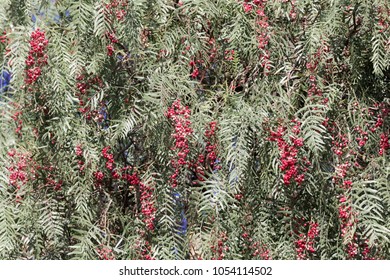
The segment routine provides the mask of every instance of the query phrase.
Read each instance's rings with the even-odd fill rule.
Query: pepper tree
[[[0,259],[386,259],[390,256],[389,121],[390,99],[390,8],[388,0],[314,0],[222,0],[2,0],[0,7],[0,58],[2,70],[0,88]]]

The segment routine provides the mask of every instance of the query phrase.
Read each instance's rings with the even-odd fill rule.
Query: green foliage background
[[[101,259],[97,248],[109,248],[116,259],[140,259],[142,248],[158,259],[218,258],[214,249],[222,233],[226,234],[224,259],[256,259],[243,236],[244,231],[250,234],[251,242],[268,249],[271,259],[297,259],[296,244],[300,233],[307,234],[307,226],[296,230],[297,219],[319,223],[319,234],[315,239],[315,253],[305,252],[309,259],[348,259],[347,247],[354,236],[360,241],[367,240],[372,257],[382,259],[390,258],[390,174],[389,151],[379,156],[381,134],[389,135],[390,123],[387,114],[380,129],[368,132],[368,140],[363,149],[359,149],[357,126],[364,128],[375,126],[379,102],[384,110],[390,109],[390,28],[382,29],[380,19],[390,24],[390,14],[378,14],[378,8],[390,10],[388,0],[296,0],[297,19],[290,18],[291,2],[267,1],[265,10],[268,20],[270,70],[264,69],[261,59],[266,51],[258,47],[259,30],[256,13],[245,13],[242,4],[235,0],[189,0],[181,2],[166,0],[129,0],[123,22],[107,15],[106,1],[83,0],[40,1],[28,0],[0,0],[0,31],[6,31],[8,40],[1,44],[2,71],[10,71],[12,78],[8,90],[0,93],[0,259]],[[216,172],[207,169],[204,182],[193,184],[192,170],[181,173],[179,186],[174,189],[170,186],[173,126],[164,114],[176,98],[190,108],[193,133],[190,137],[190,160],[205,152],[205,129],[211,121],[217,121],[217,146],[221,169]],[[296,118],[302,123],[300,136],[305,140],[299,157],[307,157],[311,163],[302,186],[283,184],[278,145],[269,141],[269,131],[283,124],[291,136],[291,120]],[[110,145],[117,167],[134,166],[145,184],[153,186],[153,200],[157,210],[154,231],[149,232],[142,221],[137,192],[123,181],[105,180],[103,188],[97,188],[94,173],[99,169],[110,179],[101,150]],[[30,33],[38,27],[44,31],[49,42],[47,50],[49,60],[32,93],[25,88],[25,61],[28,56]],[[338,165],[348,161],[352,164],[345,178],[352,181],[350,207],[358,214],[358,220],[345,236],[340,235],[339,198],[343,191],[334,181]],[[20,202],[15,201],[17,192],[8,179],[13,159],[7,153],[13,149],[30,154],[36,176],[23,185]],[[88,105],[99,112],[106,103],[107,120],[85,119],[79,112],[77,81],[79,75],[101,78],[103,85],[88,90]],[[333,142],[341,133],[350,141],[340,158],[333,153]],[[174,196],[178,192],[188,225],[184,234],[178,230],[183,220]],[[106,33],[115,32],[120,43],[114,45],[114,56],[108,56],[106,48],[110,43]],[[310,75],[314,75],[323,96],[309,95]],[[75,148],[78,144],[83,147],[84,172],[80,172]],[[192,77],[191,60],[204,60],[197,78]],[[63,181],[61,190],[55,190],[46,184],[49,172],[56,182]],[[13,117],[21,111],[22,129],[20,135],[15,133],[16,125]],[[215,40],[215,60],[209,61],[211,37]],[[316,58],[319,64],[313,73],[306,64]],[[225,59],[225,51],[234,50],[233,60]],[[334,128],[335,135],[323,124],[325,120]],[[237,201],[237,193],[244,197]],[[363,258],[360,250],[356,258]]]

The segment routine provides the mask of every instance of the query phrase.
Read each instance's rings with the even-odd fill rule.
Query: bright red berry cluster
[[[106,36],[110,42],[108,46],[107,44],[107,54],[108,56],[112,56],[114,52],[114,45],[119,42],[119,41],[114,32],[108,32],[107,31]]]
[[[55,191],[59,191],[62,190],[63,181],[61,180],[56,180],[51,176],[49,176],[50,174],[46,177],[46,182],[44,186],[48,188],[51,188],[55,190]]]
[[[270,133],[271,135],[269,139],[270,141],[277,142],[280,153],[280,162],[281,160],[280,170],[284,173],[283,177],[283,181],[285,185],[290,185],[293,179],[298,185],[301,185],[305,178],[304,173],[309,169],[306,167],[301,167],[299,163],[299,159],[298,156],[299,150],[303,145],[303,139],[297,136],[300,132],[300,122],[296,120],[291,121],[295,124],[292,129],[292,135],[290,135],[290,141],[286,141],[284,138],[287,127],[279,126],[276,132],[272,131]],[[303,158],[306,166],[310,165],[310,162],[305,158]]]
[[[83,150],[81,145],[77,145],[75,148],[75,152],[78,157],[79,155],[79,157],[83,155]]]
[[[353,181],[346,179],[348,173],[352,166],[352,164],[348,161],[343,161],[342,158],[346,155],[351,154],[349,147],[350,142],[346,135],[339,133],[332,139],[332,152],[336,155],[340,162],[335,167],[335,173],[333,177],[333,183],[339,186],[340,190],[342,190],[342,194],[338,197],[339,201],[339,205],[338,209],[340,222],[341,234],[342,238],[350,240],[347,245],[346,251],[350,259],[355,258],[358,253],[358,245],[356,241],[357,239],[356,232],[351,239],[349,235],[353,230],[357,222],[357,213],[352,208],[350,195]],[[357,132],[361,129],[357,128]],[[334,133],[333,129],[330,130]]]
[[[107,54],[108,56],[112,56],[114,52],[114,46],[112,44],[108,44],[106,48],[107,48]]]
[[[41,67],[47,64],[48,57],[45,52],[48,45],[48,41],[45,37],[45,32],[38,29],[33,31],[30,37],[30,41],[29,42],[30,46],[30,50],[27,58],[25,62],[26,66],[26,77],[25,81],[28,86],[34,84],[41,75]]]
[[[269,43],[270,39],[270,35],[268,17],[265,12],[265,7],[268,0],[254,0],[250,1],[248,0],[244,0],[243,5],[244,11],[249,14],[254,8],[256,11],[256,16],[257,34],[258,46],[261,52],[260,57],[261,64],[265,71],[263,73],[268,74],[271,67],[270,58],[270,53],[267,47]]]
[[[57,179],[58,175],[58,168],[51,164],[47,165],[39,166],[36,166],[37,170],[44,174],[43,178],[42,178],[45,183],[44,182],[44,186],[48,189],[52,189],[56,191],[58,191],[62,190],[63,180],[59,179]]]
[[[368,244],[368,240],[364,240],[360,245],[360,249],[362,256],[364,260],[373,260],[376,258],[371,255],[373,255],[372,248],[373,247]]]
[[[353,165],[358,168],[362,168],[361,163],[359,159],[364,152],[364,149],[373,133],[379,133],[379,130],[384,126],[384,122],[390,111],[387,105],[383,103],[377,103],[369,108],[360,106],[359,102],[354,102],[352,112],[355,114],[359,114],[363,117],[368,117],[367,121],[361,126],[356,126],[353,130],[352,136],[353,141],[346,135],[336,130],[337,126],[327,126],[328,130],[332,135],[332,151],[337,156],[339,163],[336,168],[336,178],[344,178],[349,168]],[[379,151],[379,155],[382,155],[388,147],[388,133],[382,132],[380,136]],[[343,162],[343,157],[347,157],[355,161],[347,161]],[[352,146],[355,142],[357,147]]]
[[[294,0],[281,0],[282,3],[290,3],[291,7],[289,12],[289,16],[291,21],[295,21],[296,17],[297,19],[296,5],[296,1]]]
[[[113,178],[115,179],[119,179],[121,177],[120,176],[116,171],[114,168],[115,168],[114,158],[113,154],[109,153],[108,151],[110,150],[110,146],[107,146],[103,148],[101,153],[103,157],[106,161],[105,164],[106,168],[110,171]],[[100,170],[99,170],[94,173],[95,180],[96,178],[96,183],[97,187],[101,186],[102,183],[105,176],[104,172]]]
[[[241,235],[242,239],[243,237],[244,245],[244,253],[249,253],[252,257],[257,258],[259,257],[260,259],[265,260],[271,260],[270,250],[268,249],[266,245],[263,244],[258,241],[254,241],[247,229],[243,226],[242,225],[243,232]]]
[[[97,110],[92,110],[89,104],[90,99],[90,95],[94,92],[99,90],[104,87],[103,81],[99,77],[95,76],[95,77],[88,78],[84,75],[80,75],[76,78],[77,82],[76,86],[79,91],[75,94],[79,100],[79,106],[80,104],[79,112],[82,113],[87,120],[91,120],[93,117],[97,122],[102,121],[102,117]]]
[[[215,135],[217,127],[217,125],[216,121],[213,121],[209,123],[209,129],[206,130],[205,134],[206,140],[207,138],[206,149],[206,158],[209,162],[209,163],[212,170],[218,169],[217,170],[221,168],[221,167],[217,162],[217,151]]]
[[[114,155],[108,152],[110,150],[110,146],[107,146],[102,149],[102,156],[106,159],[106,163],[105,164],[107,169],[111,171],[114,169],[115,165],[114,160]]]
[[[364,131],[360,126],[357,126],[355,129],[355,130],[358,134],[359,135],[355,138],[357,142],[359,147],[361,147],[361,148],[365,146],[369,138],[368,137],[368,132]]]
[[[19,117],[22,115],[22,111],[18,111],[14,113],[11,117],[15,122],[16,126],[15,133],[19,136],[23,135],[21,133],[23,126],[23,122],[21,118]]]
[[[214,260],[223,260],[225,256],[225,253],[229,251],[229,247],[226,244],[227,240],[228,242],[228,237],[226,233],[222,232],[219,235],[217,242],[217,245],[213,245],[212,244],[211,249],[214,254],[216,256],[211,259]]]
[[[96,180],[97,186],[100,186],[104,178],[104,173],[101,171],[96,171],[95,173],[94,171],[94,176]]]
[[[126,181],[132,189],[140,184],[140,180],[138,176],[136,171],[131,166],[127,166],[122,168],[122,179]]]
[[[189,64],[192,68],[191,78],[196,79],[199,75],[199,67],[201,67],[197,65],[201,65],[203,62],[202,60],[198,60],[196,63],[193,59]]]
[[[251,247],[253,251],[253,257],[258,257],[262,260],[272,260],[271,253],[267,246],[263,244],[261,244],[257,241],[253,243]]]
[[[112,0],[107,4],[105,5],[106,9],[106,14],[115,17],[117,21],[123,21],[127,13],[126,9],[128,5],[128,1],[126,0]]]
[[[112,250],[106,246],[103,246],[103,245],[99,247],[96,250],[100,260],[115,260],[115,256]]]
[[[30,155],[26,153],[19,152],[13,149],[8,152],[8,156],[12,159],[8,168],[9,174],[9,182],[11,186],[15,187],[16,191],[16,202],[21,202],[21,195],[19,194],[24,185],[26,185],[28,181],[36,180],[36,169]]]
[[[352,183],[350,180],[345,180],[343,185],[340,187],[345,190],[345,194],[341,195],[339,198],[340,205],[339,208],[339,216],[341,223],[341,236],[343,237],[349,232],[350,232],[356,223],[357,221],[357,217],[356,219],[357,214],[353,211],[352,212],[351,201],[349,197],[349,193],[351,189]]]
[[[307,234],[303,233],[299,233],[299,239],[295,241],[296,250],[298,259],[302,260],[307,258],[307,254],[312,254],[316,252],[315,245],[315,241],[316,239],[319,235],[319,227],[318,223],[311,221],[302,225],[306,228],[308,228],[307,233]]]
[[[192,135],[193,131],[191,127],[190,115],[190,111],[188,107],[182,106],[179,99],[177,99],[168,110],[165,114],[167,118],[171,120],[175,128],[175,133],[171,134],[175,140],[174,145],[171,149],[175,152],[175,155],[171,161],[171,165],[175,170],[171,177],[171,183],[172,187],[177,187],[178,183],[178,177],[182,168],[186,166],[190,166],[190,162],[186,159],[190,151],[189,148],[189,142],[188,137]]]
[[[381,156],[385,154],[386,150],[390,149],[389,137],[389,133],[385,134],[386,133],[382,133],[380,136],[380,145],[379,155],[381,155]]]
[[[382,33],[388,31],[390,28],[390,8],[389,8],[385,6],[379,6],[377,9],[377,13],[379,17],[378,24],[380,28],[380,32]]]
[[[132,167],[129,166],[122,168],[122,179],[126,181],[131,187],[131,189],[139,189],[140,196],[139,200],[141,205],[141,211],[143,219],[143,223],[144,223],[149,232],[154,230],[155,225],[154,224],[156,212],[157,210],[154,204],[154,188],[144,183],[142,183],[136,171]]]
[[[235,52],[234,50],[226,50],[224,53],[224,59],[228,61],[232,61],[234,60]]]
[[[341,236],[348,241],[346,248],[346,252],[350,259],[354,259],[358,256],[360,252],[363,259],[370,259],[371,249],[366,240],[360,243],[357,233],[353,231],[356,226],[358,221],[357,217],[358,213],[353,210],[351,206],[352,200],[350,196],[352,185],[352,180],[344,180],[340,187],[343,191],[343,194],[339,196],[339,207],[338,209],[339,213],[339,217],[341,225]],[[349,235],[353,232],[352,236]]]
[[[372,260],[376,259],[372,251],[372,246],[368,245],[368,240],[359,240],[359,239],[356,234],[354,234],[352,240],[347,244],[346,249],[347,254],[349,259],[358,259],[356,258],[367,260]]]
[[[154,260],[154,257],[152,257],[152,248],[150,242],[146,240],[142,239],[141,240],[137,240],[137,242],[135,245],[136,248],[139,253],[140,251],[141,259],[146,260]],[[146,238],[146,234],[143,230],[140,234],[141,239],[142,238]]]
[[[264,74],[268,74],[271,67],[270,60],[270,53],[267,47],[269,43],[270,37],[268,17],[265,12],[265,7],[268,0],[254,0],[250,1],[248,0],[244,0],[243,4],[244,12],[249,13],[254,9],[256,9],[256,17],[257,33],[258,46],[261,51],[260,56],[261,65],[265,70]]]
[[[142,220],[149,232],[154,230],[154,225],[155,215],[157,210],[154,205],[154,188],[146,184],[142,183],[136,170],[131,166],[122,167],[118,173],[114,159],[114,155],[109,152],[111,148],[109,145],[103,148],[101,153],[103,158],[106,160],[105,165],[106,168],[110,174],[108,174],[108,178],[111,178],[115,180],[122,180],[128,184],[129,188],[133,191],[137,189],[139,192],[139,199],[142,216]],[[97,187],[101,187],[104,179],[106,175],[103,171],[99,170],[94,173]],[[77,146],[76,149],[76,153],[80,155],[82,154],[81,147]]]
[[[75,152],[78,159],[78,166],[80,171],[81,171],[82,173],[85,168],[83,157],[83,150],[81,145],[80,144],[75,147]]]
[[[247,13],[251,12],[255,7],[259,7],[263,9],[264,9],[264,4],[268,1],[266,0],[244,0],[242,3],[244,10]],[[256,12],[259,13],[259,11]]]
[[[333,137],[334,140],[332,140],[332,150],[336,156],[341,157],[346,151],[347,146],[348,148],[349,142],[349,141],[346,135],[342,134],[340,134],[336,136],[338,137]]]
[[[217,157],[216,133],[217,127],[217,121],[213,121],[209,123],[209,128],[206,130],[204,135],[206,140],[205,154],[198,155],[197,161],[193,165],[198,181],[204,181],[205,170],[211,169],[209,170],[215,171],[221,169],[221,166]],[[194,184],[198,183],[195,180]]]
[[[3,43],[7,43],[8,39],[6,31],[2,31],[4,32],[1,34],[4,34],[0,36],[0,42]]]

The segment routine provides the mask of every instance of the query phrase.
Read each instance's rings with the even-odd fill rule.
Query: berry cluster
[[[319,102],[316,100],[320,99],[323,105],[328,105],[329,99],[328,97],[324,97],[323,94],[324,94],[322,90],[319,86],[318,79],[317,75],[319,71],[319,66],[321,62],[326,61],[324,66],[325,70],[325,79],[320,80],[324,84],[326,84],[328,79],[332,79],[330,77],[334,68],[332,63],[333,59],[329,54],[330,50],[329,44],[325,40],[321,40],[321,47],[318,48],[315,53],[308,56],[307,60],[308,60],[305,66],[309,73],[308,81],[309,85],[307,93],[307,97],[317,97],[308,99],[313,101],[315,103]]]
[[[108,56],[112,56],[114,52],[114,46],[112,44],[108,44],[106,48],[107,48],[107,54]]]
[[[309,76],[310,86],[308,90],[308,97],[317,96],[322,96],[322,90],[318,88],[318,86],[316,81],[316,77],[315,75],[311,75]],[[328,102],[324,102],[325,104]]]
[[[128,5],[128,0],[112,0],[107,4],[105,5],[106,9],[106,14],[110,16],[114,16],[115,17],[117,21],[123,21],[127,13],[126,9]]]
[[[209,20],[204,27],[205,31],[210,35],[206,40],[205,45],[207,45],[207,49],[205,54],[198,53],[190,58],[189,65],[191,69],[190,72],[190,77],[197,80],[202,83],[205,79],[206,84],[210,84],[210,79],[213,74],[217,71],[217,67],[220,65],[222,60],[231,61],[235,58],[235,50],[229,48],[229,38],[221,39],[215,38],[212,31],[212,24]],[[192,47],[190,41],[189,43],[187,39],[184,35],[181,39],[182,47],[183,45],[182,55],[191,54]]]
[[[106,161],[105,165],[107,169],[111,172],[112,177],[115,179],[119,179],[121,177],[120,176],[114,169],[115,165],[114,161],[114,157],[113,154],[109,153],[110,146],[107,146],[103,148],[101,153],[103,157]],[[105,175],[101,170],[94,172],[94,176],[96,180],[96,183],[97,187],[101,186],[102,183],[104,179]]]
[[[119,180],[121,179],[125,182],[127,182],[131,190],[137,189],[139,192],[139,200],[141,208],[142,220],[146,227],[150,231],[154,231],[154,225],[155,215],[157,210],[154,205],[154,200],[153,196],[154,190],[152,187],[142,183],[135,169],[131,166],[122,167],[119,173],[115,167],[114,157],[113,154],[109,152],[111,146],[107,146],[103,148],[101,153],[104,159],[106,160],[105,165],[107,169],[110,173],[109,177],[115,180]],[[105,177],[105,173],[99,170],[94,173],[95,178],[97,186],[101,186]],[[76,148],[76,153],[80,155],[83,153],[81,149],[78,145]]]
[[[216,120],[209,123],[209,128],[205,132],[204,137],[205,135],[206,141],[205,154],[198,155],[197,161],[193,165],[196,175],[198,181],[204,181],[205,170],[211,169],[212,171],[216,171],[222,168],[220,164],[219,165],[219,160],[217,156],[216,135],[217,124]],[[194,181],[194,185],[198,182]]]
[[[100,260],[115,260],[115,256],[112,250],[112,249],[109,248],[105,246],[101,245],[100,247],[96,249],[98,255]]]
[[[8,41],[6,30],[5,32],[4,30],[2,34],[4,34],[0,36],[0,42],[3,43],[7,43]]]
[[[216,257],[213,257],[212,260],[223,260],[225,256],[225,253],[229,251],[229,247],[225,244],[227,242],[228,238],[226,233],[222,232],[221,232],[219,236],[217,241],[217,245],[212,245],[211,248],[212,251]]]
[[[380,146],[379,155],[381,155],[381,156],[385,154],[386,150],[390,149],[389,136],[389,134],[382,133],[380,136]]]
[[[101,171],[95,171],[97,172],[93,172],[95,173],[93,174],[96,180],[97,187],[98,186],[100,186],[101,185],[104,178],[104,173]]]
[[[350,191],[352,186],[352,182],[349,180],[345,180],[341,187],[345,192],[347,194],[344,194],[339,197],[339,201],[341,204],[339,207],[339,217],[342,222],[341,227],[341,236],[345,236],[346,233],[349,228],[352,228],[356,221],[356,213],[352,212],[351,206],[346,204],[350,202],[347,196]]]
[[[372,260],[376,259],[373,255],[372,246],[368,245],[368,240],[359,240],[359,239],[356,234],[354,234],[352,240],[347,244],[346,249],[347,254],[349,259],[355,259],[359,258],[365,260]]]
[[[235,51],[233,50],[226,50],[224,53],[224,59],[228,61],[233,61],[235,55]]]
[[[126,181],[132,189],[139,188],[140,197],[139,199],[141,207],[141,211],[143,218],[143,222],[148,230],[153,232],[155,225],[154,227],[155,215],[157,210],[154,204],[154,199],[153,194],[155,189],[141,182],[141,181],[137,173],[130,165],[126,167],[122,168],[122,179]]]
[[[358,220],[358,213],[353,210],[351,206],[352,202],[351,195],[350,197],[353,181],[344,179],[349,168],[351,164],[341,164],[340,167],[343,171],[339,175],[338,181],[335,182],[340,181],[339,186],[343,193],[339,197],[339,205],[338,209],[340,222],[341,232],[341,237],[348,241],[346,248],[346,252],[350,259],[354,259],[360,254],[363,259],[373,259],[370,256],[372,247],[368,245],[367,240],[359,240],[357,233],[353,231],[356,228]]]
[[[108,46],[107,44],[107,54],[108,56],[112,56],[114,51],[114,45],[117,43],[119,43],[119,41],[116,36],[114,32],[111,33],[107,31],[106,36],[110,42]]]
[[[142,229],[138,229],[137,231],[139,238],[137,238],[134,244],[135,250],[135,251],[139,253],[139,255],[136,259],[147,260],[152,260],[156,259],[152,256],[152,247],[150,242],[147,237],[149,237],[146,231]]]
[[[143,215],[143,221],[149,231],[153,231],[155,227],[154,223],[156,211],[157,210],[154,205],[153,195],[154,189],[151,187],[143,183],[140,183],[139,186],[140,193],[141,211]]]
[[[137,240],[136,247],[137,251],[140,252],[141,258],[141,259],[146,260],[154,260],[154,259],[151,254],[152,250],[152,248],[148,240]],[[146,233],[143,231],[139,234],[141,238],[146,238]]]
[[[21,197],[20,193],[23,186],[27,184],[28,181],[36,180],[35,168],[31,156],[28,154],[19,152],[13,149],[8,152],[8,156],[12,159],[9,167],[7,168],[10,173],[9,176],[9,181],[10,185],[16,189],[16,202],[21,202]]]
[[[355,232],[351,238],[350,234],[356,226],[357,220],[357,213],[352,210],[351,203],[351,199],[350,195],[352,186],[352,181],[346,178],[348,173],[352,166],[352,164],[348,161],[343,161],[343,156],[350,155],[353,151],[348,150],[350,142],[345,134],[339,133],[335,136],[332,136],[332,150],[333,152],[339,160],[339,164],[335,165],[335,173],[333,177],[333,183],[339,186],[342,194],[338,196],[339,202],[338,212],[340,221],[341,237],[349,240],[346,247],[346,251],[350,259],[354,259],[358,253],[357,236]],[[334,134],[334,128],[328,128]],[[359,132],[361,128],[355,128],[355,130]],[[363,133],[363,138],[358,141],[365,140]]]
[[[202,64],[203,62],[202,60],[198,60],[196,63],[193,59],[189,64],[192,68],[191,78],[196,79],[199,75],[199,68],[198,64]]]
[[[318,223],[311,221],[310,222],[306,222],[302,225],[306,228],[308,228],[307,233],[307,234],[303,233],[299,233],[299,239],[295,241],[296,250],[297,254],[297,258],[300,260],[306,259],[307,258],[307,254],[312,254],[316,252],[315,245],[315,241],[316,239],[319,235],[319,227]]]
[[[361,254],[364,260],[374,260],[375,258],[371,256],[373,255],[372,248],[373,247],[368,244],[368,240],[365,240],[360,244]]]
[[[291,21],[295,21],[296,17],[297,19],[296,5],[296,1],[294,0],[281,0],[283,4],[284,3],[290,3],[291,7],[290,11],[289,12],[289,17]]]
[[[80,171],[81,171],[82,173],[85,168],[84,162],[83,159],[83,150],[81,145],[77,145],[75,148],[75,152],[77,157],[78,157],[78,166]]]
[[[380,32],[383,33],[389,30],[390,26],[390,8],[388,8],[384,6],[379,6],[377,9],[377,14],[379,15],[379,19],[378,24],[380,28]]]
[[[105,164],[107,169],[111,171],[113,171],[113,170],[115,166],[114,162],[114,158],[113,154],[109,153],[110,146],[107,146],[102,149],[102,156],[106,159],[106,163]]]
[[[242,226],[243,232],[241,236],[244,242],[244,253],[248,253],[254,258],[258,258],[258,257],[263,260],[271,260],[270,251],[267,247],[266,245],[262,244],[258,241],[254,241],[250,236],[251,236],[248,231],[244,226]]]
[[[79,111],[87,120],[91,120],[93,117],[96,122],[100,122],[105,118],[96,110],[92,110],[88,104],[91,98],[88,96],[94,91],[98,91],[104,87],[103,81],[98,77],[85,78],[85,75],[80,75],[76,78],[77,82],[76,86],[79,91],[75,94],[79,100],[79,104],[80,106]]]
[[[346,152],[346,148],[348,148],[349,142],[349,141],[346,135],[342,134],[338,134],[336,138],[333,138],[332,143],[332,150],[335,155],[339,157],[340,157]]]
[[[126,181],[133,190],[134,188],[134,187],[139,185],[140,181],[136,171],[131,166],[127,166],[122,168],[122,179]]]
[[[358,134],[358,137],[355,138],[357,142],[359,147],[361,147],[361,148],[365,146],[369,138],[368,137],[368,132],[364,131],[360,126],[356,126],[355,129],[355,130]]]
[[[306,167],[302,167],[299,165],[298,154],[299,150],[303,145],[303,139],[298,137],[298,135],[300,132],[300,122],[296,120],[291,121],[295,124],[292,129],[293,135],[290,135],[290,143],[284,139],[286,128],[287,127],[279,126],[276,132],[272,131],[270,133],[271,135],[269,139],[270,141],[277,142],[280,153],[280,162],[281,160],[280,170],[284,173],[283,177],[283,181],[285,185],[290,185],[293,179],[299,185],[301,185],[305,178],[304,173],[309,169]],[[302,158],[305,160],[305,165],[307,166],[311,164],[306,158]]]
[[[46,180],[46,184],[43,186],[54,189],[55,191],[59,191],[62,190],[63,181],[61,180],[58,181],[54,179],[50,176],[47,176]]]
[[[26,72],[27,78],[26,76],[25,82],[28,86],[34,84],[41,75],[41,67],[47,64],[48,57],[45,52],[49,41],[45,37],[45,33],[39,29],[33,31],[30,37],[30,41],[29,42],[30,46],[30,50],[27,58],[25,62],[26,66]]]
[[[34,179],[38,182],[40,183],[36,184],[41,188],[43,187],[46,191],[52,190],[57,191],[61,191],[64,183],[62,179],[60,177],[61,175],[60,170],[57,165],[55,165],[49,162],[46,162],[42,164],[33,161],[32,165],[35,169],[34,175]]]
[[[369,108],[369,115],[373,117],[375,122],[370,125],[369,126],[369,130],[374,133],[375,132],[384,125],[384,121],[388,116],[390,112],[390,109],[388,105],[383,102],[379,103],[377,103],[371,108]]]
[[[168,110],[165,114],[167,118],[171,120],[175,128],[175,133],[171,134],[175,140],[174,146],[171,148],[175,153],[175,157],[171,160],[171,164],[175,171],[171,176],[171,183],[172,187],[177,187],[178,183],[178,177],[182,168],[186,166],[190,166],[190,162],[187,160],[187,156],[190,152],[189,147],[189,142],[188,137],[192,135],[193,131],[191,127],[190,115],[190,111],[188,107],[182,106],[179,99],[177,99]]]
[[[19,136],[21,136],[21,131],[23,127],[23,122],[20,117],[22,115],[22,111],[18,111],[14,113],[11,117],[15,122],[16,126],[15,133]]]
[[[260,55],[261,66],[265,69],[265,74],[268,74],[271,67],[270,58],[270,53],[267,47],[269,43],[270,39],[269,25],[268,18],[265,13],[265,6],[268,0],[254,0],[250,1],[248,0],[244,0],[243,5],[244,11],[247,13],[251,13],[254,7],[256,10],[256,16],[257,34],[258,46],[261,52]]]
[[[258,7],[263,8],[263,5],[268,1],[266,0],[244,0],[242,3],[244,10],[247,13],[251,12],[253,9],[253,8],[257,6]],[[258,14],[258,11],[257,12]]]
[[[215,142],[216,142],[215,136],[217,124],[216,121],[213,121],[209,123],[209,129],[205,131],[205,136],[207,140],[206,146],[206,150],[207,154],[206,153],[206,158],[209,162],[209,164],[212,170],[218,170],[222,167],[221,166],[217,164],[217,150]]]
[[[369,119],[361,126],[356,126],[353,130],[353,138],[357,146],[356,149],[352,146],[353,142],[348,137],[348,136],[337,131],[336,126],[329,126],[326,122],[328,130],[332,135],[332,152],[336,155],[340,162],[338,176],[343,178],[347,170],[345,167],[351,163],[342,161],[343,156],[349,157],[354,156],[355,160],[353,163],[355,167],[361,168],[361,161],[358,160],[364,152],[364,148],[369,140],[371,135],[374,133],[378,133],[381,128],[384,127],[384,121],[387,117],[390,111],[387,105],[383,103],[378,103],[369,108],[365,107],[361,108],[358,102],[354,102],[352,112],[355,114],[359,114],[363,117],[368,117]],[[379,151],[379,155],[383,155],[388,146],[388,133],[382,133],[380,136]]]
[[[347,233],[351,231],[357,221],[357,215],[354,211],[353,213],[351,206],[349,205],[350,203],[350,199],[344,194],[339,197],[339,199],[340,205],[338,210],[339,212],[339,216],[341,223],[341,236],[344,237]]]

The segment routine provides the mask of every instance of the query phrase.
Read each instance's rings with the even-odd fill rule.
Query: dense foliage
[[[1,64],[0,103],[0,259],[390,259],[390,143],[390,4],[388,0],[180,0],[0,0],[0,60]]]

